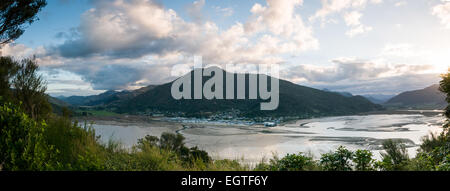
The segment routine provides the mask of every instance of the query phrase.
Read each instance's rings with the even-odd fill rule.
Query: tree
[[[311,156],[304,155],[303,153],[300,153],[296,154],[288,154],[284,157],[282,159],[278,159],[278,157],[274,157],[276,158],[270,160],[270,164],[267,169],[269,170],[278,171],[300,171],[317,170],[317,165],[316,163]]]
[[[20,37],[24,32],[24,24],[30,24],[37,20],[36,14],[46,5],[46,0],[2,0],[0,7],[0,46],[4,44],[8,43]]]
[[[2,97],[3,101],[7,101],[12,99],[12,94],[10,90],[11,86],[11,80],[16,74],[19,68],[19,64],[10,57],[0,57],[0,97]]]
[[[442,80],[440,82],[440,91],[441,91],[447,95],[446,100],[449,104],[450,103],[450,68],[449,71],[447,74],[444,74],[440,77],[442,77]],[[448,105],[446,108],[445,115],[447,118],[448,119],[450,119],[450,105]],[[445,126],[443,127],[448,127],[450,126],[450,122],[447,120],[447,122]]]
[[[351,161],[353,157],[353,153],[342,146],[340,146],[335,152],[327,153],[322,155],[320,160],[320,164],[324,170],[329,171],[350,171],[352,170]]]
[[[163,133],[159,141],[160,141],[160,147],[163,149],[171,150],[177,152],[182,152],[184,147],[185,149],[184,142],[185,137],[180,134],[167,133]]]
[[[12,81],[14,95],[17,102],[22,102],[22,107],[24,108],[28,115],[35,119],[45,118],[47,114],[51,113],[51,105],[49,104],[47,95],[45,94],[46,88],[46,83],[41,76],[37,74],[38,66],[34,59],[24,59],[19,66],[19,69]]]
[[[367,150],[357,150],[356,152],[355,150],[353,161],[355,164],[355,166],[356,170],[361,171],[369,171],[374,170],[373,166],[375,161],[372,157],[373,156],[372,152],[371,152]]]
[[[387,140],[383,143],[383,148],[385,151],[385,153],[381,153],[382,159],[381,163],[379,163],[380,168],[384,169],[382,170],[395,171],[406,170],[409,161],[409,157],[406,148],[405,144],[403,144],[398,141],[390,140],[391,139]]]

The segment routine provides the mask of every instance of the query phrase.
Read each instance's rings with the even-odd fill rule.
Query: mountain
[[[447,104],[445,100],[445,94],[439,91],[439,85],[436,84],[431,86],[424,89],[412,91],[404,92],[390,99],[385,105],[391,107],[411,108],[422,109],[441,109],[446,108]]]
[[[239,100],[235,99],[231,100],[219,100],[215,99],[211,100],[204,99],[198,100],[176,100],[171,97],[171,90],[172,82],[157,86],[128,100],[109,108],[118,112],[130,113],[152,111],[162,111],[199,115],[206,113],[220,112],[234,110],[240,111],[242,116],[298,116],[305,117],[339,115],[346,115],[383,109],[380,105],[374,104],[362,96],[355,96],[347,97],[337,93],[324,91],[295,84],[284,80],[279,80],[279,106],[276,110],[270,111],[260,111],[260,103],[268,101],[258,99],[256,100]],[[256,74],[245,74],[245,80],[246,87],[245,91],[247,96],[249,91],[248,87],[250,75]],[[209,78],[203,77],[203,85]],[[222,70],[224,79],[227,73]],[[191,71],[191,80],[193,80],[193,71]],[[236,81],[235,79],[235,94],[236,96]],[[191,89],[194,83],[192,83]],[[224,89],[224,95],[226,94]]]
[[[361,95],[363,96],[373,103],[378,104],[382,104],[386,102],[390,99],[394,97],[396,95],[386,94],[363,94],[365,95]]]
[[[336,91],[332,91],[326,88],[324,88],[323,91],[330,92],[338,93],[339,94],[346,97],[353,97],[354,95],[348,92],[342,92]]]
[[[49,102],[52,108],[52,112],[61,115],[63,112],[63,108],[68,108],[68,109],[72,107],[71,105],[63,101],[58,98],[53,97],[49,95],[47,95],[48,102]]]
[[[157,86],[153,85],[151,85],[136,90],[130,91],[126,91],[128,90],[117,92],[119,91],[112,91],[114,90],[107,91],[98,95],[84,96],[59,97],[59,99],[72,105],[77,106],[97,106],[101,105],[103,106],[117,104],[121,102],[132,98],[136,96],[152,89]]]
[[[381,104],[385,102],[385,100],[383,100],[370,96],[363,96],[370,101],[375,104]]]

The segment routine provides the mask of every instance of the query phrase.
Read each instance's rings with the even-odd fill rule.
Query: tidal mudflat
[[[380,158],[381,144],[385,139],[393,139],[400,140],[406,144],[410,155],[414,156],[422,138],[430,133],[439,133],[445,118],[437,113],[433,115],[411,114],[382,114],[353,116],[331,117],[293,121],[276,127],[265,127],[261,125],[231,124],[201,123],[203,122],[191,123],[170,122],[158,120],[152,120],[133,123],[122,121],[112,121],[96,120],[93,126],[102,141],[106,142],[111,139],[120,141],[126,148],[136,144],[138,139],[148,135],[160,136],[164,132],[182,133],[186,138],[187,146],[196,146],[209,152],[214,158],[241,159],[245,162],[251,163],[258,162],[265,158],[271,158],[274,154],[282,156],[288,153],[296,153],[300,152],[309,153],[318,158],[321,154],[331,151],[342,145],[352,150],[361,149],[368,149],[374,151],[375,157]]]

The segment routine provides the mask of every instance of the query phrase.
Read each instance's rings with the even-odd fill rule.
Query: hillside
[[[77,96],[63,97],[59,97],[59,99],[69,104],[76,106],[97,106],[101,105],[102,106],[118,104],[119,103],[137,96],[156,87],[155,85],[151,85],[136,90],[130,91],[122,91],[120,92],[111,90],[105,92],[98,95],[86,96]]]
[[[362,96],[355,96],[347,97],[337,93],[329,92],[298,85],[284,80],[280,80],[280,97],[278,109],[271,111],[260,111],[260,103],[268,101],[260,100],[208,100],[204,99],[200,100],[176,100],[172,98],[171,93],[172,82],[158,86],[124,102],[111,108],[117,112],[124,112],[128,113],[152,111],[165,111],[183,113],[190,115],[199,115],[203,113],[210,113],[234,110],[239,110],[243,116],[293,116],[308,117],[317,116],[346,115],[382,109],[380,105],[373,104]],[[249,76],[254,74],[246,74],[246,95],[248,95],[248,82]],[[203,77],[203,84],[209,78]]]
[[[412,91],[404,92],[392,98],[384,104],[387,106],[394,107],[410,108],[421,109],[441,109],[445,108],[447,104],[445,101],[445,94],[439,91],[439,85],[436,84],[431,86],[424,89]]]

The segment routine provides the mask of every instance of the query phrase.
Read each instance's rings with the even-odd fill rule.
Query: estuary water
[[[101,137],[101,141],[106,142],[112,139],[121,142],[124,146],[129,148],[136,143],[138,139],[148,135],[160,136],[164,132],[182,133],[185,137],[187,146],[196,146],[205,150],[217,159],[238,159],[245,163],[255,163],[270,158],[274,155],[283,156],[289,153],[296,153],[300,152],[312,154],[317,159],[322,154],[332,151],[342,145],[351,150],[362,149],[372,150],[376,158],[380,159],[381,145],[385,139],[394,139],[399,140],[406,144],[410,155],[414,156],[422,138],[431,133],[440,133],[445,119],[440,113],[435,115],[407,114],[393,114],[329,117],[294,121],[274,127],[265,127],[261,125],[233,124],[207,123],[189,123],[154,121],[142,123],[128,123],[109,121],[96,121],[93,127]]]

